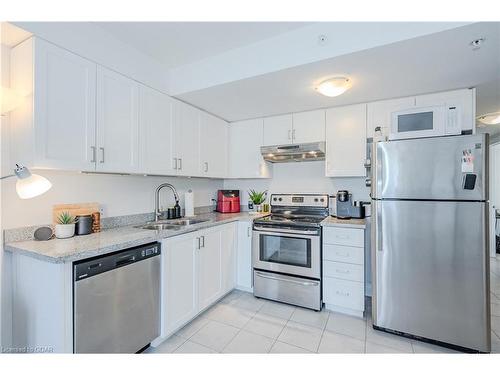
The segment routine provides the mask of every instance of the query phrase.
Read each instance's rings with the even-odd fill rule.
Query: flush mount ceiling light
[[[339,96],[349,89],[352,85],[350,79],[345,77],[335,77],[321,82],[315,89],[324,96],[333,97]]]
[[[487,125],[495,125],[500,124],[500,112],[492,112],[494,113],[490,113],[482,115],[477,117],[477,120],[481,123]]]

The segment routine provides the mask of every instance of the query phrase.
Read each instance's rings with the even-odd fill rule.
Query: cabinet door
[[[221,259],[222,281],[222,295],[234,289],[236,282],[236,260],[237,256],[236,251],[236,233],[237,223],[230,223],[221,227]]]
[[[292,133],[293,143],[304,143],[325,141],[325,110],[315,110],[317,111],[312,111],[297,113],[293,113],[293,129]]]
[[[173,106],[174,114],[174,135],[173,139],[174,145],[174,166],[178,175],[193,176],[199,176],[201,172],[199,163],[200,159],[200,143],[199,145],[200,136],[199,131],[200,111],[196,108],[179,101],[175,101]]]
[[[252,223],[242,221],[238,223],[237,252],[237,287],[243,290],[250,291],[252,290]]]
[[[326,176],[331,177],[365,176],[365,170],[364,163],[366,156],[366,104],[346,106],[328,109],[326,112]]]
[[[437,105],[452,106],[459,108],[461,119],[461,126],[462,130],[472,130],[475,132],[476,123],[475,122],[475,97],[473,89],[463,89],[451,91],[431,94],[416,96],[416,104],[418,107],[435,106]]]
[[[97,171],[133,173],[138,171],[139,132],[138,121],[138,98],[139,84],[128,78],[105,68],[99,66],[97,77],[97,167]]]
[[[140,100],[139,107],[140,117],[139,128],[140,148],[141,150],[139,160],[141,173],[165,175],[176,174],[173,163],[172,144],[172,102],[169,96],[144,86],[140,86]]]
[[[95,169],[94,153],[95,135],[96,64],[40,39],[35,39],[34,90],[35,165],[41,168],[60,169],[86,171]]]
[[[167,239],[162,242],[162,328],[162,336],[168,335],[182,326],[197,314],[197,305],[196,290],[197,286],[195,254],[196,235],[192,234],[188,234]]]
[[[292,114],[287,114],[285,115],[276,116],[272,117],[264,118],[264,145],[279,145],[288,144],[292,143]]]
[[[376,127],[381,127],[382,135],[388,136],[390,132],[391,118],[392,112],[411,108],[415,106],[415,97],[404,97],[406,98],[401,98],[368,103],[367,106],[367,138],[373,138]]]
[[[221,243],[221,231],[217,228],[202,231],[197,233],[200,240],[197,252],[198,268],[198,307],[200,311],[203,310],[217,300],[222,294]]]
[[[229,175],[232,178],[270,178],[272,174],[271,165],[263,160],[260,149],[263,143],[263,119],[250,120],[231,123],[229,126]]]
[[[200,168],[202,176],[211,177],[217,177],[221,178],[227,176],[227,144],[228,136],[227,123],[224,121],[214,116],[201,111],[200,118]]]

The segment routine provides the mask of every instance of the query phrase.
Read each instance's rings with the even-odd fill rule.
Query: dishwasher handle
[[[115,261],[115,266],[118,267],[131,263],[133,263],[136,259],[135,255],[133,254],[127,254],[123,256],[122,256]]]
[[[75,282],[106,272],[122,267],[156,256],[160,255],[161,251],[161,245],[158,243],[154,243],[126,249],[121,251],[75,262],[73,264],[73,276]]]

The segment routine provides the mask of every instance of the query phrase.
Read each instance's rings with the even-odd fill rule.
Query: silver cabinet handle
[[[177,159],[179,160],[179,168],[177,169],[182,170],[182,158]]]
[[[101,158],[100,163],[104,163],[105,158],[104,151],[104,147],[100,147],[101,154]]]
[[[377,233],[376,246],[378,251],[383,251],[382,247],[383,243],[382,234],[383,236],[382,229],[382,216],[380,204],[378,201],[375,201],[376,217],[377,218],[376,223],[376,229]]]
[[[336,269],[336,272],[339,273],[345,274],[349,274],[351,272],[348,270],[344,270]]]
[[[348,292],[338,291],[337,289],[336,293],[337,295],[346,296],[346,297],[350,296],[350,293]]]
[[[207,172],[208,172],[208,162],[205,162],[204,164],[205,166],[204,171]]]
[[[251,228],[249,227],[247,227],[247,237],[251,237],[251,230],[250,232]]]
[[[177,170],[177,158],[173,158],[174,164],[174,168],[173,166],[174,170]]]
[[[201,236],[202,242],[201,240],[202,244],[201,247],[203,247],[204,249],[205,245],[205,236]]]
[[[201,247],[201,237],[197,237],[197,249],[200,249]]]
[[[254,273],[260,277],[272,280],[288,282],[305,286],[316,286],[320,284],[317,282],[305,282],[288,279],[277,277],[271,276],[257,271]]]
[[[291,140],[291,130],[288,130],[288,139]]]
[[[295,140],[296,137],[295,136],[296,129],[293,129],[292,132],[292,140]]]
[[[95,163],[96,161],[96,148],[95,146],[91,146],[92,154],[92,159],[90,161],[91,163]]]

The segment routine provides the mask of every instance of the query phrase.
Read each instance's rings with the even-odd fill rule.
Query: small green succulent
[[[69,214],[71,213],[67,212],[63,212],[58,216],[57,220],[58,224],[66,225],[67,224],[72,224],[76,222],[75,217]]]
[[[264,203],[267,197],[267,190],[262,192],[258,192],[252,189],[251,188],[248,192],[248,194],[252,202],[257,205]]]

